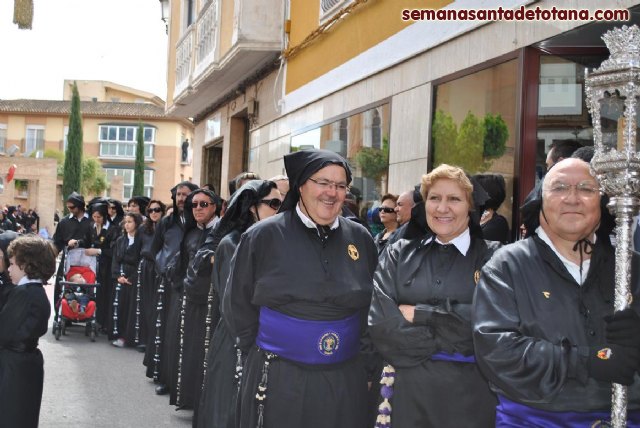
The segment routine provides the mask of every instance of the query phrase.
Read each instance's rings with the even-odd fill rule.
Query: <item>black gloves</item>
[[[613,344],[604,344],[597,347],[593,347],[589,349],[589,357],[587,363],[587,368],[589,376],[597,380],[625,385],[631,385],[634,379],[634,375],[640,364],[640,350],[635,347],[630,347]]]
[[[640,348],[640,317],[631,307],[604,318],[607,324],[606,327],[606,339],[608,343],[630,347]]]

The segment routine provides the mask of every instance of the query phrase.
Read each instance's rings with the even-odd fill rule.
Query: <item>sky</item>
[[[35,0],[32,30],[20,30],[13,22],[13,0],[0,0],[0,99],[23,99],[62,100],[64,80],[103,80],[148,92],[166,100],[167,37],[164,24],[161,20],[161,9],[159,0]]]

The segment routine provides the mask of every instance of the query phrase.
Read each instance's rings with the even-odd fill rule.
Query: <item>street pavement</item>
[[[191,427],[192,411],[176,411],[174,406],[169,405],[168,395],[160,396],[155,395],[153,382],[145,376],[145,368],[142,363],[143,354],[131,348],[116,348],[101,334],[93,344],[84,334],[84,328],[81,324],[67,328],[67,334],[56,341],[51,329],[40,339],[39,346],[44,356],[45,366],[44,387],[39,428],[134,427],[138,428],[155,427]],[[53,285],[48,285],[46,289],[50,298],[53,292]]]

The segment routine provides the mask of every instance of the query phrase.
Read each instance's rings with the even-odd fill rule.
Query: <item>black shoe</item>
[[[169,391],[169,390],[168,386],[164,384],[161,384],[155,387],[155,393],[158,395],[164,395],[168,393]]]
[[[136,350],[141,353],[144,353],[146,350],[146,345],[142,344],[140,344],[136,346]]]

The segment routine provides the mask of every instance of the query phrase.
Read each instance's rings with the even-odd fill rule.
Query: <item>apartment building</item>
[[[193,140],[193,125],[190,120],[166,115],[163,100],[152,94],[104,81],[77,81],[80,96],[83,131],[83,155],[99,159],[110,183],[117,183],[107,191],[107,195],[125,201],[132,196],[134,162],[135,158],[136,136],[139,124],[144,127],[145,157],[144,191],[146,196],[170,202],[170,188],[180,181],[192,179],[191,144]],[[32,157],[40,160],[47,150],[64,152],[66,147],[73,81],[64,81],[64,101],[40,100],[0,100],[0,156],[19,158]],[[28,195],[32,179],[21,192]],[[61,207],[62,195],[58,195],[57,204]],[[20,168],[15,176],[20,184]]]
[[[421,176],[442,161],[462,166],[470,173],[495,172],[507,178],[507,199],[499,211],[516,225],[518,207],[543,173],[546,152],[554,141],[569,139],[592,145],[592,128],[584,97],[584,71],[599,66],[609,53],[600,37],[608,29],[637,21],[630,12],[640,9],[639,0],[621,0],[606,6],[597,1],[505,0],[500,2],[451,0],[160,0],[170,4],[167,105],[167,114],[194,118],[194,179],[216,183],[221,187],[241,170],[251,170],[266,178],[283,172],[283,156],[291,151],[314,147],[328,148],[346,156],[354,170],[354,186],[365,208],[386,192],[401,193],[418,183]],[[483,139],[489,128],[502,130],[493,141]],[[488,13],[499,10],[506,13],[501,20]],[[472,13],[490,19],[468,20]]]

